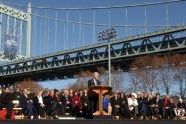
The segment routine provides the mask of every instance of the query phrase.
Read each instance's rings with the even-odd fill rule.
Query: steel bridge
[[[169,0],[171,1],[160,2],[121,6],[102,7],[90,8],[52,8],[31,6],[31,4],[27,6],[16,4],[12,4],[12,6],[21,6],[26,8],[27,12],[22,11],[9,6],[8,5],[0,4],[0,59],[10,59],[8,63],[2,64],[0,66],[0,83],[14,83],[14,82],[29,78],[36,80],[57,79],[55,78],[61,79],[75,77],[83,70],[97,71],[99,67],[103,67],[109,70],[109,79],[111,73],[111,67],[121,69],[124,71],[129,70],[130,64],[139,57],[150,55],[162,55],[185,54],[186,50],[186,25],[178,21],[185,21],[181,14],[183,6],[185,2],[184,0]],[[18,54],[22,54],[28,58],[25,58],[14,61],[14,59],[6,58],[2,53],[3,46],[6,42],[5,35],[16,37],[18,43]],[[116,28],[119,37],[103,42],[97,42],[95,38],[96,32],[112,27]],[[160,21],[155,19],[161,17],[150,13],[152,8],[157,7],[158,11],[160,6],[163,7],[163,11],[159,11],[163,13],[161,24],[157,23],[158,25],[154,24],[152,20],[148,21],[148,16],[158,22]],[[179,17],[181,17],[174,22],[171,17],[170,9],[174,9],[174,3],[179,3],[177,8],[179,8]],[[141,12],[141,15],[130,16],[131,7],[135,8]],[[142,24],[137,21],[134,24],[128,21],[135,20],[136,16],[142,18]],[[71,18],[75,15],[78,19]],[[87,17],[84,21],[82,17]],[[90,21],[85,21],[88,17]],[[24,50],[20,47],[25,46]],[[108,83],[111,84],[111,78]],[[8,53],[10,55],[11,48]],[[27,27],[24,30],[23,27]]]
[[[23,57],[30,57],[30,42],[31,20],[31,9],[29,6],[27,12],[22,11],[6,5],[0,3],[0,62],[5,61],[5,62],[13,60],[17,60]],[[14,48],[16,49],[11,49]],[[12,52],[15,51],[17,52]]]
[[[97,44],[88,46],[64,51],[42,56],[30,58],[10,63],[0,66],[0,79],[6,82],[12,82],[17,80],[21,80],[25,78],[31,78],[35,80],[45,79],[58,77],[59,78],[73,77],[81,71],[85,69],[96,70],[96,67],[101,66],[106,66],[108,62],[108,42],[104,42]],[[184,24],[183,26],[162,30],[145,34],[129,37],[125,39],[115,39],[110,42],[111,47],[110,51],[111,55],[111,61],[113,66],[119,66],[123,69],[127,69],[131,62],[135,57],[154,54],[156,53],[162,54],[178,52],[184,53],[186,49],[186,38],[185,33],[186,27]]]

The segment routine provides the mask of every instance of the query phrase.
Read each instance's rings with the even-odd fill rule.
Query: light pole
[[[108,63],[109,77],[109,85],[111,88],[112,84],[111,81],[112,83],[111,70],[111,57],[110,46],[110,42],[108,40]]]
[[[107,29],[103,31],[98,33],[98,40],[101,41],[106,41],[107,39],[108,43],[108,66],[109,80],[109,85],[111,88],[112,84],[111,81],[112,83],[111,69],[111,44],[110,40],[116,37],[117,36],[116,31],[114,28],[109,28],[111,29]]]

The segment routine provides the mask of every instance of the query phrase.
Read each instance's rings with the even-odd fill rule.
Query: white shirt
[[[42,96],[37,96],[40,104],[43,104],[43,101]]]
[[[137,102],[137,99],[128,98],[128,106],[129,106],[129,110],[132,111],[134,108],[133,106],[138,106],[138,102]],[[131,107],[132,106],[132,107]]]
[[[156,104],[158,104],[159,99],[160,98],[156,99]]]
[[[94,80],[93,78],[95,86],[97,86],[97,82],[95,78]]]

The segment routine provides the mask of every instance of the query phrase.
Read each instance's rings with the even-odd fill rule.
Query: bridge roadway
[[[52,54],[35,57],[8,63],[0,66],[0,82],[7,82],[12,83],[19,80],[23,80],[25,78],[31,78],[35,80],[55,79],[55,77],[62,79],[68,77],[66,78],[75,77],[80,71],[88,69],[92,71],[96,71],[98,67],[102,66],[107,68],[108,60],[108,42],[104,42],[79,48],[63,51],[57,52]],[[168,54],[181,53],[185,53],[186,49],[186,27],[184,24],[183,26],[171,28],[145,34],[134,36],[129,37],[125,39],[117,39],[110,41],[111,49],[111,56],[112,66],[116,67],[120,67],[127,70],[133,60],[140,56],[156,54]]]

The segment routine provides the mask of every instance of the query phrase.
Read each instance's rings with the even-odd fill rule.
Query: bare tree
[[[112,83],[114,87],[113,88],[113,89],[121,91],[124,90],[124,82],[123,78],[124,74],[120,73],[118,74],[113,74],[112,77]]]
[[[148,91],[152,93],[153,92],[155,91],[158,92],[159,87],[158,89],[159,85],[159,84],[157,80],[157,71],[155,70],[150,70],[152,71],[148,71],[148,73],[146,73],[147,76],[145,84],[146,82],[148,89]]]
[[[174,74],[174,81],[177,81],[179,86],[179,93],[181,97],[184,97],[186,92],[186,81],[184,81],[185,75],[184,73],[186,73],[184,70],[176,68]]]
[[[112,76],[111,74],[112,78],[110,79],[112,79],[111,83],[113,91],[114,90],[120,91],[124,90],[124,77],[123,79],[124,74],[119,72],[112,72]],[[103,84],[101,85],[108,85],[108,81],[109,81],[108,77],[108,73],[106,73],[101,76],[101,81]]]
[[[140,84],[143,90],[147,90],[151,92],[156,91],[154,90],[159,91],[161,85],[161,90],[165,91],[166,94],[170,94],[170,91],[173,85],[173,84],[179,86],[179,92],[180,96],[184,97],[186,93],[186,69],[185,71],[186,65],[186,55],[180,54],[173,55],[167,54],[168,55],[154,56],[145,56],[138,58],[131,64],[131,68],[137,68],[136,70],[140,71],[134,75],[136,76],[134,77],[140,78]],[[136,83],[137,82],[133,81],[134,82]]]
[[[145,56],[141,58],[136,59],[134,62],[133,62],[131,67],[138,68],[135,70],[139,72],[135,74],[138,74],[138,76],[136,75],[139,79],[140,77],[140,84],[143,90],[147,92],[147,91],[152,92],[158,89],[159,84],[157,80],[157,69],[154,69],[160,65],[159,61],[155,61],[160,58],[157,57],[155,56]]]
[[[186,81],[184,81],[186,71],[185,66],[186,66],[185,63],[182,62],[185,62],[186,57],[183,55],[177,54],[171,57],[171,64],[175,65],[174,66],[174,81],[178,82],[179,88],[179,93],[181,97],[184,97],[186,93]]]
[[[165,92],[168,96],[170,93],[171,88],[172,84],[173,75],[170,69],[166,68],[168,69],[161,69],[159,72],[159,81],[161,82],[162,86],[162,90],[165,91]]]
[[[29,79],[25,79],[25,80],[20,82],[16,82],[15,85],[16,86],[20,87],[21,91],[22,90],[26,88],[30,89],[30,91],[34,92],[38,90],[42,90],[43,88],[39,83],[34,81],[34,80]]]
[[[140,75],[141,75],[139,71],[134,71],[129,73],[131,73],[130,77],[131,75],[131,81],[129,90],[130,88],[131,90],[131,92],[136,92],[140,90],[141,88],[142,80]]]

